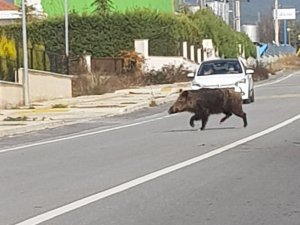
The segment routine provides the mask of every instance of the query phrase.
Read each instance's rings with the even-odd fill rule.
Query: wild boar
[[[190,112],[195,114],[190,118],[190,125],[194,128],[194,121],[202,120],[201,130],[204,130],[208,120],[210,114],[218,114],[223,113],[226,115],[220,121],[220,123],[224,122],[227,119],[233,114],[243,119],[244,127],[248,126],[247,125],[247,121],[246,114],[242,108],[242,101],[241,94],[231,89],[221,89],[217,88],[213,89],[207,88],[202,88],[198,90],[186,90],[181,92],[176,102],[172,105],[168,111],[170,115],[171,114],[182,112]]]

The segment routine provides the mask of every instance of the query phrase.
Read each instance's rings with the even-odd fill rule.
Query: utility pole
[[[235,0],[235,27],[237,32],[240,32],[241,30],[241,26],[240,15],[241,17],[240,8],[240,0]]]
[[[278,47],[279,45],[279,27],[278,12],[278,0],[275,0],[274,18],[274,22],[275,34],[275,43]]]
[[[231,11],[232,15],[232,18],[231,16],[232,20],[232,28],[235,29],[236,29],[236,21],[235,17],[236,13],[234,12],[236,12],[235,7],[235,0],[231,0],[232,13]]]
[[[204,2],[204,0],[198,0],[199,8],[202,9],[205,7]]]
[[[26,13],[25,0],[22,0],[22,30],[23,48],[23,89],[24,106],[28,106],[30,105],[29,92],[29,86],[28,67],[28,61],[27,42],[27,38],[26,19]]]
[[[226,9],[225,11],[226,0],[223,0],[222,9],[222,17],[224,22],[226,22],[226,18],[225,13]]]
[[[69,31],[68,27],[69,29],[68,13],[68,0],[65,0],[64,2],[64,6],[65,22],[65,52],[67,67],[67,74],[69,74]]]

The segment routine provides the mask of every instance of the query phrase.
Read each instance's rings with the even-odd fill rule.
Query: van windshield
[[[228,74],[234,74],[243,73],[242,68],[238,60],[214,60],[216,61],[203,62],[197,74],[197,76],[213,75]]]

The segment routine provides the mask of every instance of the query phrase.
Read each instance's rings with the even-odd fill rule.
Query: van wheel
[[[250,98],[248,99],[243,100],[243,103],[246,104],[250,104],[251,103],[251,99]]]
[[[254,102],[255,100],[254,88],[253,90],[252,88],[250,99],[251,102]]]
[[[251,95],[250,90],[248,94],[248,99],[244,99],[243,102],[245,104],[250,104],[251,102]]]

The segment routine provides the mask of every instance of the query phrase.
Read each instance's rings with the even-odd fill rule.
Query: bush
[[[227,25],[209,10],[202,10],[194,14],[186,14],[176,15],[169,13],[161,13],[155,10],[143,9],[128,10],[125,13],[117,12],[101,15],[85,15],[81,16],[74,14],[69,14],[69,41],[71,53],[77,55],[88,53],[96,57],[116,57],[122,50],[131,51],[134,47],[134,39],[149,39],[149,49],[150,55],[171,56],[179,55],[180,47],[179,42],[186,41],[200,48],[203,38],[212,38],[221,55],[228,57],[236,56],[238,52],[238,44],[244,44],[247,56],[254,55],[255,49],[252,43],[246,35],[236,32]],[[28,24],[28,39],[34,44],[41,44],[45,45],[46,50],[63,54],[65,46],[64,18],[55,18],[36,22]],[[21,41],[21,26],[19,25],[0,27],[17,41]]]
[[[212,39],[214,44],[219,51],[219,56],[230,57],[236,57],[239,53],[238,45],[241,44],[245,49],[245,53],[246,57],[255,56],[255,51],[256,51],[255,47],[249,38],[245,33],[240,33],[236,32],[221,19],[215,16],[213,12],[209,9],[204,9],[190,16],[193,22],[199,29],[201,33],[201,39],[206,38]]]
[[[13,81],[14,79],[14,69],[16,66],[16,54],[15,43],[13,39],[11,39],[7,38],[3,33],[0,37],[0,79],[2,79],[8,81]]]

